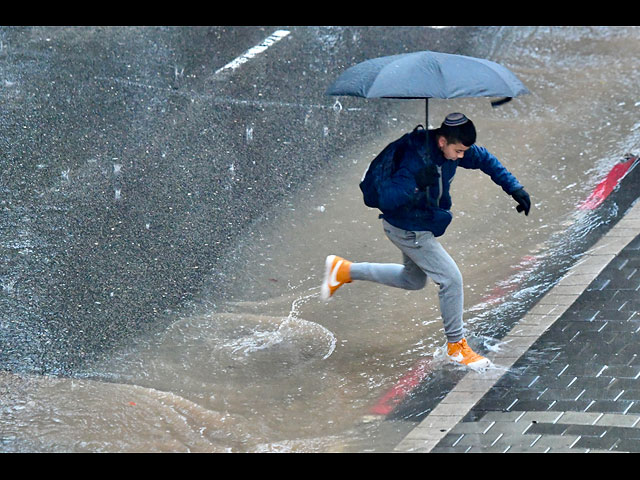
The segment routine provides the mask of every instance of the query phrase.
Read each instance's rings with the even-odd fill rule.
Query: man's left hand
[[[530,210],[531,204],[530,197],[528,193],[522,188],[511,194],[511,195],[518,204],[516,208],[517,212],[524,212],[527,217]]]

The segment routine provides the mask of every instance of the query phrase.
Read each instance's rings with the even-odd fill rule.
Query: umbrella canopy
[[[346,70],[326,92],[330,95],[347,95],[368,98],[437,98],[448,99],[460,97],[513,97],[530,92],[511,71],[499,64],[483,59],[459,55],[427,51],[416,52],[376,58],[364,61]]]
[[[462,97],[505,97],[501,101],[491,103],[495,106],[519,95],[531,93],[512,72],[500,64],[484,59],[460,55],[428,51],[410,53],[381,57],[368,60],[346,69],[327,90],[328,95],[343,95],[373,98],[427,99],[427,125],[428,123],[428,98],[448,99]]]

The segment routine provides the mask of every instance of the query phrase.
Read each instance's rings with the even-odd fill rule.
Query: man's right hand
[[[440,175],[437,168],[434,164],[430,164],[425,167],[416,173],[415,178],[416,183],[419,190],[423,191],[428,187],[437,185]]]

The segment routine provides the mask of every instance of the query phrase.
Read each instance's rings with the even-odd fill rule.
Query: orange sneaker
[[[447,356],[450,361],[464,365],[474,369],[480,369],[488,367],[491,363],[488,359],[476,353],[469,347],[465,338],[460,341],[455,343],[448,343],[447,348]]]
[[[326,258],[325,265],[325,273],[321,288],[321,298],[327,302],[337,289],[341,287],[345,283],[351,283],[350,270],[350,266],[352,262],[348,261],[343,258],[333,255],[331,255]]]

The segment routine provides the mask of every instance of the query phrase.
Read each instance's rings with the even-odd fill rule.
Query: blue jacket
[[[394,226],[405,230],[418,231],[432,231],[436,237],[442,235],[448,226],[452,218],[450,211],[452,203],[449,190],[458,166],[469,169],[479,169],[486,174],[509,195],[523,187],[517,180],[498,160],[483,147],[473,145],[465,153],[462,159],[454,161],[445,159],[437,145],[434,131],[430,130],[428,144],[426,140],[426,130],[416,129],[388,145],[382,154],[395,156],[396,170],[379,188],[379,202],[382,213],[381,217]],[[417,191],[415,174],[426,165],[425,154],[427,147],[430,154],[429,158],[437,167],[440,174],[438,185],[434,187],[428,187],[426,191]]]

